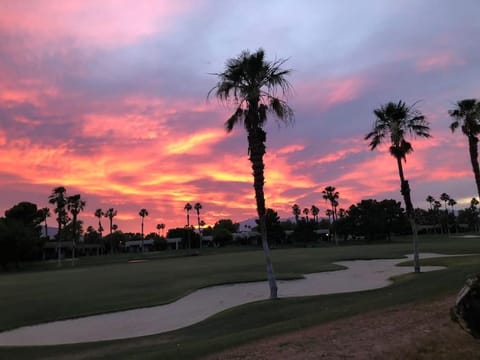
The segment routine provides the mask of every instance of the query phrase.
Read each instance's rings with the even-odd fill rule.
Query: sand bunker
[[[208,287],[194,292],[172,303],[163,305],[47,323],[23,327],[0,333],[0,345],[7,346],[48,345],[89,342],[137,337],[162,333],[192,325],[226,309],[252,302],[269,299],[269,284],[265,281]],[[400,267],[396,265],[408,259],[342,261],[334,263],[348,268],[344,270],[306,274],[303,279],[284,281],[278,281],[279,297],[295,297],[359,291],[380,288],[391,284],[390,277],[412,272],[412,267]],[[422,272],[444,269],[443,267],[422,266]],[[421,258],[441,257],[450,255],[432,254],[421,254]]]

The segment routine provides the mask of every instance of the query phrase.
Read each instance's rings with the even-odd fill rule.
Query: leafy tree
[[[480,102],[475,99],[463,99],[465,100],[458,101],[455,108],[448,111],[449,115],[454,119],[450,126],[451,131],[454,132],[460,126],[462,131],[468,140],[470,158],[477,188],[478,195],[480,196],[480,169],[478,161],[478,135],[480,132]]]
[[[15,262],[18,269],[20,260],[30,260],[40,253],[43,244],[40,239],[41,223],[43,220],[43,211],[37,209],[37,205],[29,202],[20,202],[20,203],[5,211],[5,218],[0,218],[0,265],[6,269],[9,262]]]
[[[248,51],[244,51],[237,57],[228,60],[224,72],[216,74],[219,78],[218,84],[209,93],[214,92],[218,98],[225,101],[232,100],[237,108],[232,116],[225,122],[227,132],[232,131],[236,124],[243,124],[247,133],[249,159],[251,163],[253,172],[256,204],[262,238],[262,244],[265,258],[271,298],[277,298],[277,286],[268,244],[265,217],[266,211],[264,189],[265,178],[264,173],[264,162],[263,158],[266,152],[266,133],[264,129],[268,113],[274,114],[278,120],[288,121],[293,119],[293,112],[285,101],[276,96],[278,89],[285,95],[291,87],[286,78],[290,71],[281,69],[286,60],[281,59],[271,62],[265,60],[265,52],[260,49],[252,54]]]
[[[221,228],[222,228],[226,229],[232,233],[234,233],[238,232],[240,225],[239,223],[235,223],[230,219],[219,219],[214,225],[214,229]]]
[[[69,196],[67,198],[67,208],[70,212],[72,216],[72,256],[72,266],[74,261],[75,253],[75,244],[78,242],[80,234],[79,230],[77,227],[77,222],[78,214],[83,211],[86,204],[86,202],[82,199],[80,193],[75,195]]]
[[[292,207],[292,212],[295,218],[296,223],[298,223],[300,215],[301,215],[301,211],[299,206],[297,205],[299,204],[294,204]]]
[[[213,229],[213,241],[215,246],[218,247],[224,246],[228,243],[232,242],[233,238],[233,236],[231,232],[227,229],[222,227],[218,227]]]
[[[58,225],[57,240],[58,266],[61,266],[62,242],[62,235],[61,237],[62,230],[62,226],[65,226],[69,220],[66,208],[67,204],[67,200],[66,191],[65,187],[60,186],[53,189],[52,193],[49,197],[49,203],[56,206],[55,207],[54,211],[57,216],[56,220]]]
[[[417,233],[415,222],[413,204],[411,200],[410,187],[408,182],[405,178],[402,162],[413,150],[411,143],[406,140],[406,135],[416,136],[426,138],[430,137],[429,125],[424,116],[415,108],[415,104],[408,107],[402,100],[397,103],[390,102],[374,110],[376,118],[372,131],[365,136],[365,140],[370,140],[369,146],[372,151],[379,145],[385,142],[390,144],[389,152],[396,159],[399,173],[401,188],[401,193],[404,198],[407,213],[412,230],[414,249],[414,269],[416,273],[420,273],[420,268]]]
[[[280,218],[277,212],[270,208],[267,208],[265,219],[267,231],[267,236],[271,244],[272,243],[282,243],[285,239],[285,232],[281,225]],[[257,226],[261,226],[259,220],[256,220]]]

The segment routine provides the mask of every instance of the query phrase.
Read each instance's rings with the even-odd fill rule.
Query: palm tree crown
[[[389,141],[390,145],[389,149],[392,156],[406,160],[406,155],[412,152],[413,148],[410,142],[406,141],[405,137],[409,135],[427,138],[430,138],[429,129],[429,125],[425,118],[415,107],[415,105],[407,106],[402,100],[397,103],[390,102],[373,111],[376,117],[372,131],[365,136],[365,140],[370,140],[369,146],[372,151],[379,145],[385,142]]]
[[[456,108],[448,111],[449,115],[455,120],[449,125],[453,133],[457,128],[461,126],[462,132],[466,135],[468,139],[470,159],[471,162],[477,188],[477,191],[480,197],[480,169],[478,159],[478,135],[480,132],[480,102],[475,99],[465,99],[457,102]]]
[[[287,61],[282,59],[271,62],[266,61],[264,51],[260,49],[252,54],[248,51],[243,51],[238,57],[227,60],[225,72],[216,74],[219,78],[219,82],[209,93],[214,92],[219,99],[227,101],[232,99],[237,107],[233,115],[226,121],[225,126],[229,133],[237,123],[242,122],[247,130],[257,127],[262,127],[267,119],[267,112],[271,112],[276,115],[278,119],[284,121],[293,120],[293,112],[286,102],[275,96],[279,88],[284,96],[290,91],[290,85],[285,76],[291,72],[280,68]]]

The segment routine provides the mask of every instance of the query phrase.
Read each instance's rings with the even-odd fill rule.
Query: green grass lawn
[[[80,259],[78,265],[73,268],[66,262],[63,269],[54,271],[30,271],[0,275],[0,328],[5,329],[59,319],[130,308],[155,305],[172,301],[198,288],[223,283],[266,279],[263,255],[260,250],[232,251],[225,249],[212,251],[206,250],[199,256],[174,257],[163,254],[148,254],[149,261],[130,264],[126,255],[109,257],[103,266],[98,263],[99,259]],[[447,265],[447,270],[400,277],[392,286],[382,289],[355,293],[257,302],[225,311],[195,325],[169,333],[134,339],[87,344],[44,347],[0,348],[0,358],[25,359],[67,356],[73,354],[84,359],[166,359],[191,358],[273,334],[302,328],[369,310],[412,301],[431,298],[457,292],[467,276],[480,271],[480,255],[454,258],[422,261],[422,265]],[[278,278],[293,278],[305,273],[337,269],[332,261],[356,259],[393,258],[411,252],[411,243],[407,237],[388,244],[288,249],[278,249],[271,252]],[[422,252],[459,253],[480,253],[480,239],[431,237],[420,237],[420,247]]]

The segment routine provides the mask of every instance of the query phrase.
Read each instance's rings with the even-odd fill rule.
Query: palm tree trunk
[[[270,290],[270,299],[276,299],[277,297],[278,287],[277,286],[267,238],[267,233],[265,216],[266,212],[264,192],[264,166],[263,157],[266,151],[265,148],[266,134],[264,130],[259,127],[252,127],[248,132],[248,140],[250,159],[252,166],[254,181],[255,196],[259,220],[260,230],[262,238],[262,244],[266,265],[267,276],[268,278]]]
[[[73,228],[72,230],[73,234],[72,239],[72,257],[71,262],[72,266],[74,266],[75,250],[75,244],[77,231],[76,230],[76,224],[77,220],[75,215],[74,214],[72,224]]]
[[[62,227],[61,229],[61,224],[60,221],[58,225],[57,242],[57,255],[58,257],[57,262],[57,266],[60,267],[61,265],[61,254],[62,248],[61,233]]]
[[[416,224],[415,222],[413,205],[411,200],[409,182],[405,180],[401,158],[397,156],[397,162],[401,184],[401,193],[404,198],[406,209],[407,216],[411,227],[413,240],[413,251],[414,273],[420,273],[419,249],[418,248],[418,236]]]
[[[468,137],[469,147],[470,158],[475,178],[475,180],[479,197],[480,197],[480,169],[478,161],[478,139],[477,137],[473,135],[469,135]]]

